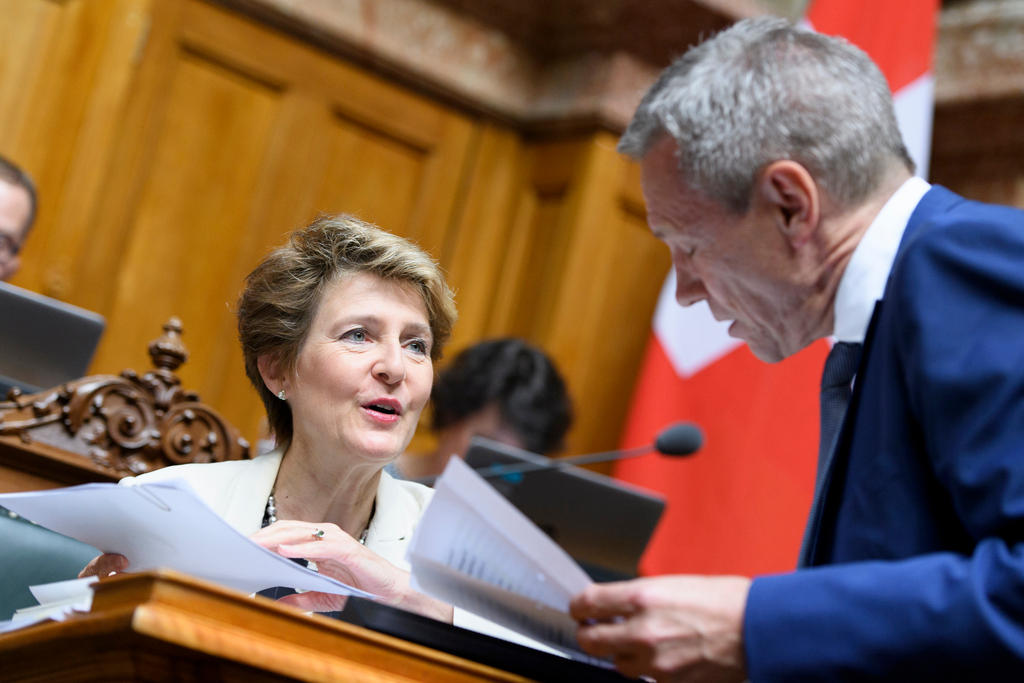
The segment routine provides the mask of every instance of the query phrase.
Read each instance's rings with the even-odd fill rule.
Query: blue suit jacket
[[[910,219],[884,293],[869,328],[851,402],[826,479],[821,515],[812,522],[811,567],[791,574],[757,578],[752,585],[745,618],[745,643],[751,680],[847,680],[865,678],[956,680],[1024,680],[1024,211],[966,201],[945,189],[933,186]]]

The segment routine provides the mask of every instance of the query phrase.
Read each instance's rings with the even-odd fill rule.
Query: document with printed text
[[[578,659],[583,658],[576,642],[576,623],[568,614],[569,601],[591,583],[589,577],[567,553],[459,458],[452,458],[435,485],[435,494],[419,524],[408,553],[414,588],[557,648]]]
[[[315,572],[257,545],[232,527],[204,503],[182,479],[124,487],[114,484],[89,484],[45,491],[0,494],[1,505],[42,526],[93,546],[106,552],[123,554],[130,562],[129,572],[168,568],[249,593],[276,586],[372,598],[376,596]]]

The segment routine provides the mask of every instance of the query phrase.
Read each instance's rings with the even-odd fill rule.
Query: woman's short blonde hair
[[[366,273],[410,286],[422,296],[433,338],[431,356],[436,362],[457,318],[453,295],[437,263],[424,251],[412,242],[349,215],[321,215],[305,228],[292,232],[287,244],[271,251],[247,277],[237,308],[238,331],[244,357],[246,373],[264,402],[269,424],[279,443],[289,442],[292,435],[292,416],[287,402],[279,399],[264,385],[257,362],[261,356],[269,356],[284,369],[293,369],[326,287],[346,275]]]

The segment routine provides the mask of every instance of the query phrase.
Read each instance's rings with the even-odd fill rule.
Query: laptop
[[[487,481],[560,545],[597,581],[636,577],[638,562],[664,510],[665,499],[658,494],[578,467],[566,467],[488,476]],[[536,454],[480,437],[474,437],[465,458],[467,464],[478,470],[498,465],[543,464],[557,462]]]
[[[5,400],[10,387],[17,387],[27,394],[55,387],[85,375],[105,326],[103,316],[4,282],[0,282],[0,400]]]

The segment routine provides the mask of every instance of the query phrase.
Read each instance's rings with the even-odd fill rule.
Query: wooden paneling
[[[634,384],[650,334],[650,325],[658,295],[670,268],[670,259],[667,249],[650,234],[644,214],[636,212],[636,205],[618,199],[609,217],[609,231],[615,235],[615,249],[596,269],[601,272],[590,295],[600,299],[601,305],[579,341],[589,350],[588,359],[579,366],[573,385],[580,406],[590,404],[601,406],[600,410],[580,410],[576,432],[569,441],[574,453],[616,448],[632,398]],[[585,337],[593,334],[593,342],[588,344]],[[597,467],[607,473],[611,467]]]
[[[441,261],[456,292],[460,315],[448,355],[482,338],[517,334],[550,351],[563,370],[576,400],[577,424],[568,440],[570,452],[614,447],[646,335],[657,289],[668,267],[667,255],[644,227],[635,166],[614,152],[614,135],[596,132],[533,139],[504,122],[477,120],[215,3],[199,0],[64,0],[0,0],[5,19],[0,54],[0,149],[23,161],[40,182],[42,209],[17,283],[98,311],[108,317],[108,328],[91,373],[147,367],[143,349],[169,315],[181,316],[191,357],[181,379],[255,441],[263,410],[244,376],[232,312],[245,275],[268,249],[319,212],[348,211],[419,242]],[[414,447],[424,448],[431,438],[422,429]]]
[[[192,348],[191,369],[193,378],[211,378],[210,344],[201,342],[223,328],[224,319],[229,318],[238,282],[230,265],[240,255],[236,245],[246,242],[247,212],[267,149],[272,127],[281,107],[281,93],[260,82],[184,51],[167,85],[166,110],[159,134],[150,140],[154,150],[151,166],[143,171],[145,177],[123,256],[114,302],[109,310],[108,331],[95,364],[104,370],[114,370],[128,361],[140,366],[138,339],[144,339],[171,312],[186,321]]]
[[[96,371],[115,371],[126,365],[142,365],[138,345],[171,313],[182,317],[192,355],[183,378],[250,436],[257,435],[263,410],[244,376],[234,331],[233,310],[245,273],[288,232],[321,212],[349,211],[429,246],[439,258],[458,188],[472,125],[463,117],[360,72],[306,46],[228,12],[199,2],[167,3],[154,17],[155,25],[138,71],[137,99],[125,117],[126,137],[115,153],[118,163],[111,169],[110,186],[118,191],[111,229],[91,255],[87,278],[104,269],[118,276],[92,292],[91,307],[108,315],[108,329],[94,365]]]
[[[0,0],[0,15],[5,18],[0,24],[0,120],[4,125],[0,127],[0,147],[10,154],[22,151],[15,146],[25,131],[25,120],[29,110],[27,105],[33,89],[32,84],[39,81],[47,48],[55,41],[61,14],[65,10],[47,1]]]
[[[110,0],[106,2],[30,0],[0,0],[0,145],[0,151],[19,162],[34,178],[40,190],[39,214],[15,284],[76,303],[83,303],[83,284],[74,277],[84,249],[99,228],[91,222],[91,213],[102,195],[103,171],[120,131],[118,117],[128,97],[127,85],[133,70],[135,56],[145,37],[149,23],[147,0]]]
[[[562,270],[571,241],[571,232],[565,229],[565,188],[542,190],[532,185],[524,188],[515,217],[517,244],[504,264],[503,278],[493,314],[492,327],[506,334],[516,335],[541,343],[547,340],[553,321],[556,299],[564,274]]]
[[[521,188],[526,181],[523,143],[513,131],[485,123],[476,137],[467,175],[471,180],[458,221],[447,236],[445,250],[449,284],[457,293],[459,319],[450,344],[450,350],[460,349],[472,342],[501,332],[505,327],[494,323],[499,311],[509,309],[510,298],[514,300],[514,292],[498,294],[503,279],[505,262],[524,258],[528,235],[526,230],[518,230],[512,216]]]
[[[546,344],[565,371],[577,403],[577,421],[568,443],[569,452],[585,452],[615,448],[647,335],[656,294],[669,268],[668,253],[647,230],[644,215],[635,213],[635,176],[629,172],[630,163],[614,151],[615,137],[602,131],[587,140],[585,161],[579,165],[562,228],[573,235],[564,263],[561,284]]]
[[[568,453],[615,448],[631,394],[636,371],[641,360],[658,291],[670,266],[667,250],[646,229],[637,168],[614,151],[615,136],[603,133],[555,141],[520,142],[495,130],[483,130],[452,264],[452,281],[459,291],[460,320],[453,345],[453,352],[480,338],[518,335],[549,351],[566,377],[576,406],[576,423],[568,440]]]

